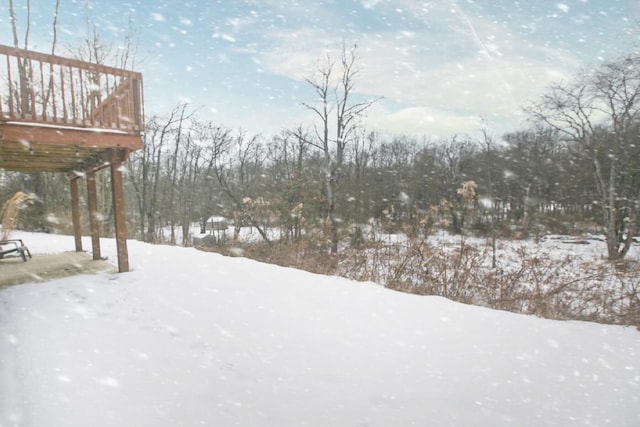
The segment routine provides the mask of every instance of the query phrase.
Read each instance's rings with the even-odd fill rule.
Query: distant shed
[[[220,216],[212,216],[207,219],[206,226],[206,230],[211,233],[213,232],[226,231],[228,227],[228,222],[227,218]]]

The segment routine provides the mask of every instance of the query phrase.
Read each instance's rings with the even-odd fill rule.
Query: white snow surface
[[[129,240],[131,273],[86,275],[12,287],[0,291],[0,427],[225,426],[640,426],[640,332],[634,328],[579,322],[559,322],[460,304],[441,298],[398,293],[371,283],[359,283],[181,247],[157,246]],[[34,254],[73,249],[72,236],[19,233]],[[116,260],[114,240],[103,239],[102,253]]]

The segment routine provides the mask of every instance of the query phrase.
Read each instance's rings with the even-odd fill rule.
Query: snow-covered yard
[[[132,273],[73,277],[49,282],[17,286],[0,291],[0,427],[87,426],[395,426],[640,426],[640,332],[634,328],[578,322],[560,322],[459,304],[440,298],[398,293],[373,284],[323,276],[185,248],[151,245],[131,240],[129,245]],[[19,233],[35,255],[73,247],[72,236]],[[105,238],[102,253],[115,260],[115,243]]]

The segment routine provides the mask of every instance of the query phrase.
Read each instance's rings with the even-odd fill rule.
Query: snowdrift
[[[640,426],[640,333],[636,329],[579,322],[559,322],[453,303],[445,299],[396,293],[371,283],[361,283],[176,247],[154,246],[130,240],[131,273],[77,276],[43,283],[16,286],[0,291],[0,427],[215,426],[569,426]],[[34,254],[72,246],[72,237],[23,233]],[[103,252],[115,260],[115,244],[105,240]]]

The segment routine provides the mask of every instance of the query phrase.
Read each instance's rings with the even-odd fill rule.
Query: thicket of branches
[[[386,232],[402,231],[411,235],[424,234],[435,228],[443,228],[459,234],[464,232],[535,235],[545,232],[569,233],[598,232],[603,208],[599,201],[591,164],[555,131],[547,128],[536,128],[503,136],[504,144],[492,143],[488,148],[484,141],[468,137],[452,137],[446,140],[405,137],[384,137],[375,133],[362,134],[346,149],[336,199],[341,233],[359,233],[358,229],[372,223]],[[219,215],[252,226],[281,228],[283,239],[295,239],[322,228],[327,217],[323,158],[308,142],[309,137],[301,128],[268,138],[224,128],[198,120],[189,106],[181,105],[167,118],[152,117],[147,120],[143,149],[133,154],[127,163],[126,182],[131,237],[151,242],[164,241],[166,234],[160,232],[168,227],[171,243],[189,244],[189,224],[204,223],[211,215]],[[3,197],[17,190],[26,190],[39,196],[41,208],[36,215],[25,214],[27,228],[63,228],[68,221],[67,177],[52,174],[36,180],[31,175],[4,173]],[[638,165],[628,170],[625,182],[636,201],[639,184]],[[475,182],[472,198],[466,198],[460,191],[464,182]],[[102,208],[104,226],[108,228],[108,204]],[[108,202],[107,180],[101,186]],[[184,236],[184,241],[175,241],[176,236]]]

